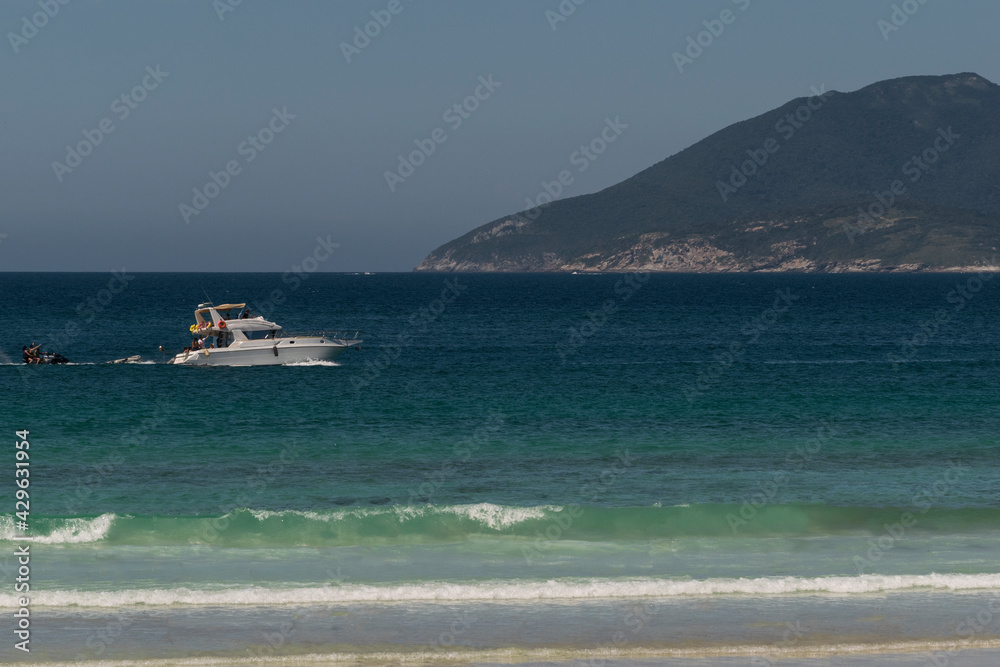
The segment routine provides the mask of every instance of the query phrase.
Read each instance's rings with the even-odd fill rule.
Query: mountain
[[[565,199],[489,222],[431,252],[417,271],[667,271],[690,272],[755,271],[947,270],[997,264],[992,257],[1000,244],[1000,87],[973,72],[943,76],[915,76],[883,81],[850,93],[820,90],[761,115],[729,126],[622,182],[596,193]]]

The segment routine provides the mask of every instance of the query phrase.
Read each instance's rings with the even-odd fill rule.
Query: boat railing
[[[363,332],[360,330],[346,330],[332,331],[310,332],[294,332],[282,330],[282,334],[278,337],[321,337],[339,340],[358,340]]]

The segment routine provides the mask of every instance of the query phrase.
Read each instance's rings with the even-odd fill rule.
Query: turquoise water
[[[265,274],[0,274],[1,351],[2,429],[29,430],[32,654],[0,644],[0,660],[215,660],[292,655],[298,660],[528,662],[673,660],[672,664],[747,664],[750,655],[788,666],[842,653],[845,666],[857,651],[876,651],[887,664],[924,664],[938,650],[956,664],[995,664],[1000,628],[1000,508],[997,496],[1000,291],[989,275],[520,276],[310,275],[296,283]],[[180,351],[196,306],[207,294],[216,303],[245,301],[291,330],[362,329],[365,344],[330,363],[272,368],[183,368],[164,365],[158,346]],[[1,604],[14,611],[16,517],[0,514]],[[27,368],[18,363],[20,346],[33,340],[68,357],[73,366]],[[10,447],[0,494],[14,504],[14,448]],[[102,362],[135,354],[144,363],[111,366]],[[808,628],[787,642],[788,625],[807,621]],[[12,638],[13,616],[5,613],[0,630]]]

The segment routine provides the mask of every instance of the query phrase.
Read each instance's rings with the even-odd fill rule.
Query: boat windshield
[[[247,339],[252,340],[272,339],[281,336],[281,329],[273,329],[269,330],[260,330],[250,331],[248,330],[243,332]]]

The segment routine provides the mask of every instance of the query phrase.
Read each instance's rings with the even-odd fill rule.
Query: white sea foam
[[[873,656],[871,664],[897,664],[897,654],[909,654],[938,652],[983,651],[1000,648],[1000,641],[993,639],[965,639],[961,641],[930,641],[926,640],[817,644],[798,642],[790,646],[750,644],[737,645],[725,644],[690,647],[603,646],[596,648],[548,647],[458,648],[433,650],[320,653],[283,655],[255,655],[247,657],[219,656],[151,659],[99,660],[86,661],[87,667],[225,667],[237,665],[301,665],[412,664],[416,665],[485,663],[502,664],[516,664],[530,662],[546,662],[567,664],[571,661],[588,661],[603,664],[609,660],[649,660],[659,658],[701,659],[710,658],[739,658],[743,664],[750,656],[765,655],[769,658],[824,657],[845,655],[889,656],[890,663]],[[31,662],[36,667],[65,667],[66,662]]]
[[[379,665],[410,664],[416,665],[486,663],[509,665],[531,662],[548,662],[562,664],[572,661],[589,661],[604,664],[609,660],[649,660],[659,658],[738,658],[744,661],[750,656],[765,655],[769,658],[809,658],[864,655],[873,656],[870,664],[897,664],[900,654],[930,653],[964,651],[987,651],[1000,648],[1000,641],[993,639],[967,639],[960,641],[886,641],[865,643],[823,644],[798,643],[788,646],[749,644],[720,644],[695,647],[604,646],[597,648],[571,647],[549,648],[526,648],[522,646],[505,648],[461,648],[407,651],[386,651],[294,654],[290,655],[255,655],[243,658],[224,656],[122,660],[87,660],[87,667],[227,667],[233,665],[342,665],[372,664]],[[32,662],[36,667],[65,667],[65,662]],[[889,656],[890,663],[874,656]]]
[[[478,503],[465,505],[447,506],[440,508],[441,512],[454,514],[461,517],[468,518],[486,525],[492,529],[498,530],[512,526],[525,521],[544,518],[547,512],[559,511],[561,507],[553,506],[521,507],[511,506],[503,506],[490,503]]]
[[[116,517],[112,512],[92,518],[79,518],[65,519],[62,525],[47,535],[29,534],[32,542],[48,544],[65,544],[95,542],[106,537]],[[11,540],[17,537],[23,537],[25,533],[16,529],[13,516],[0,516],[0,540]]]
[[[448,582],[427,582],[393,585],[371,585],[355,584],[335,586],[288,588],[247,587],[200,590],[185,588],[107,591],[33,590],[32,603],[39,606],[58,606],[113,607],[131,605],[260,605],[427,601],[435,602],[580,600],[585,599],[658,598],[683,596],[740,595],[768,596],[801,593],[832,594],[862,594],[914,590],[957,591],[1000,590],[1000,574],[932,574],[925,575],[864,575],[853,577],[782,577],[694,580],[684,581],[648,578],[551,580],[547,581],[510,580],[460,583]],[[13,594],[0,594],[0,607],[15,607],[17,601]]]
[[[737,645],[725,644],[690,647],[603,646],[598,648],[546,647],[461,648],[406,651],[388,651],[321,653],[282,655],[255,655],[248,657],[218,656],[151,659],[99,660],[87,661],[88,667],[225,667],[237,665],[301,665],[412,664],[416,665],[485,663],[502,664],[515,664],[531,662],[547,662],[567,664],[571,661],[589,661],[604,664],[609,660],[649,660],[659,658],[701,659],[710,658],[739,658],[743,662],[751,656],[765,655],[769,658],[782,658],[868,655],[873,656],[887,655],[892,664],[897,664],[897,654],[969,651],[987,651],[1000,648],[1000,641],[993,639],[965,639],[961,641],[932,641],[925,640],[819,644],[799,642],[789,646],[750,644]],[[65,667],[66,662],[31,662],[38,667]],[[874,657],[871,664],[891,664]]]
[[[116,517],[115,513],[107,513],[91,519],[68,519],[65,525],[60,527],[47,536],[36,537],[35,542],[54,544],[65,543],[81,543],[98,541],[106,537]]]
[[[277,511],[253,509],[246,510],[260,522],[274,517],[283,518],[297,516],[312,520],[332,523],[348,518],[366,518],[382,516],[391,516],[402,522],[432,516],[446,514],[468,519],[483,524],[494,530],[501,530],[525,521],[545,518],[547,512],[558,512],[564,508],[557,506],[539,506],[531,507],[505,506],[489,503],[435,506],[434,505],[370,507],[347,508],[327,511],[312,511],[287,510]]]

